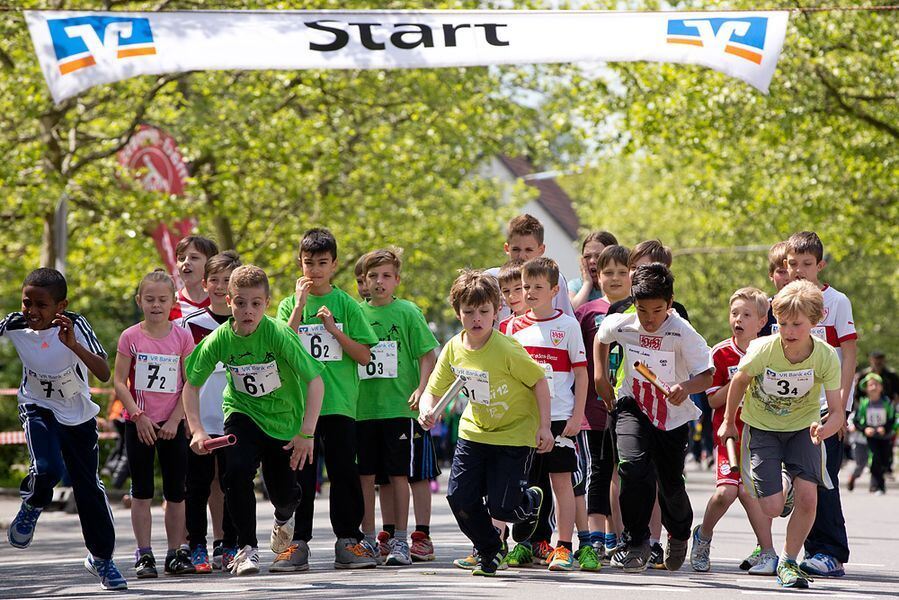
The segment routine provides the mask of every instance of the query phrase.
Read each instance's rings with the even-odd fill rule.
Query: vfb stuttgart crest
[[[554,346],[558,346],[563,340],[564,342],[565,335],[564,331],[560,330],[551,330],[550,334],[552,342]]]

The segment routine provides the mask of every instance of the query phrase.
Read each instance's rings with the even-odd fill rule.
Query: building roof
[[[554,219],[573,240],[577,238],[580,225],[580,220],[573,208],[571,199],[565,191],[551,178],[526,180],[526,184],[535,188],[539,191],[538,202]],[[533,164],[526,158],[498,155],[499,160],[517,178],[521,178],[536,171]]]

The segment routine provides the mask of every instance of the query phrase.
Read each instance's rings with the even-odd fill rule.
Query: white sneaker
[[[405,566],[413,564],[410,554],[410,548],[406,540],[400,540],[396,538],[391,538],[389,542],[390,546],[390,552],[386,560],[386,566]]]
[[[244,575],[258,574],[260,570],[259,565],[258,548],[247,545],[242,548],[237,554],[232,562],[230,567],[231,573],[239,576]]]
[[[777,574],[778,558],[777,552],[762,552],[759,556],[756,564],[748,569],[748,573],[752,575],[773,576]]]
[[[278,554],[282,553],[290,547],[294,531],[295,519],[293,514],[288,521],[283,524],[279,525],[275,522],[273,525],[270,541],[270,546],[273,553]]]

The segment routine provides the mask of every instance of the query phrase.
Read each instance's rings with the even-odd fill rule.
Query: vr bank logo
[[[149,20],[144,18],[86,16],[73,18],[48,20],[48,25],[60,71],[62,75],[95,65],[98,61],[108,62],[131,57],[157,54]]]
[[[762,62],[767,26],[768,17],[748,17],[742,18],[672,19],[668,21],[667,34],[667,44],[683,44],[709,48],[736,56],[758,64]]]

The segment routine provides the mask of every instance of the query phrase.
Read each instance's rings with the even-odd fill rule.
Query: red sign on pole
[[[173,138],[164,131],[149,125],[141,125],[129,142],[118,154],[118,160],[121,165],[137,171],[144,189],[178,196],[182,195],[188,174],[188,170]],[[157,248],[166,268],[175,280],[179,290],[182,285],[177,271],[175,250],[178,240],[190,234],[197,221],[192,217],[177,220],[172,228],[161,222],[151,234]]]

